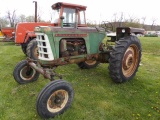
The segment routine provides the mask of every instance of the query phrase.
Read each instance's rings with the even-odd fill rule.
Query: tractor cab
[[[83,27],[87,26],[86,23],[85,15],[85,11],[87,7],[85,6],[74,4],[67,3],[61,2],[57,2],[59,3],[56,3],[51,6],[53,10],[53,16],[54,20],[53,18],[52,23],[56,26],[71,27],[76,27],[74,26]]]

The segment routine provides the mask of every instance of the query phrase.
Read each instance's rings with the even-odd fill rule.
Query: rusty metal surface
[[[49,74],[46,73],[45,70],[44,70],[36,65],[34,62],[30,61],[28,61],[28,63],[30,66],[30,67],[34,69],[38,72],[42,74],[45,78],[51,79]]]
[[[85,34],[55,34],[55,37],[87,37],[89,35]]]
[[[76,4],[67,3],[63,2],[58,2],[56,3],[51,6],[53,10],[54,9],[61,8],[62,6],[72,8],[77,8],[81,10],[86,10],[87,6],[80,5]]]
[[[98,55],[100,54],[92,54],[90,55],[82,55],[78,57],[79,56],[70,56],[61,58],[51,61],[43,62],[45,61],[39,61],[39,64],[43,67],[51,67],[60,66],[68,64],[71,64],[83,62],[89,60],[98,60],[103,59],[99,57],[102,57]]]
[[[64,27],[63,28],[59,27],[50,27],[53,32],[59,32],[64,31],[73,32],[77,31],[82,32],[89,32],[87,33],[93,32],[97,32],[99,31],[95,28],[91,27],[80,27],[76,28]]]

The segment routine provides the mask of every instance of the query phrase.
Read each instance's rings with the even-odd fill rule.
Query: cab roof
[[[77,9],[82,10],[86,10],[87,7],[82,5],[74,4],[62,2],[58,2],[54,4],[50,7],[53,9],[60,9],[61,7],[65,7]]]

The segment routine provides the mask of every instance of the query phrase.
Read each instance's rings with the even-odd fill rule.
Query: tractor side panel
[[[90,49],[89,51],[90,46],[88,42],[89,42],[89,36],[85,33],[73,32],[75,33],[65,32],[59,32],[52,35],[50,34],[47,34],[49,38],[51,47],[52,48],[52,52],[53,52],[56,59],[60,58],[60,44],[62,39],[82,39],[84,40],[86,45],[87,53],[90,53]]]
[[[89,36],[89,40],[88,44],[90,45],[89,50],[90,52],[88,53],[93,54],[99,53],[99,47],[101,43],[105,37],[106,35],[103,33],[96,32],[94,33],[90,33]]]

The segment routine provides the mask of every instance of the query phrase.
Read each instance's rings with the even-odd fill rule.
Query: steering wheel
[[[99,26],[103,28],[104,28],[106,32],[113,31],[113,26],[110,22],[106,21],[102,21],[101,25]]]

